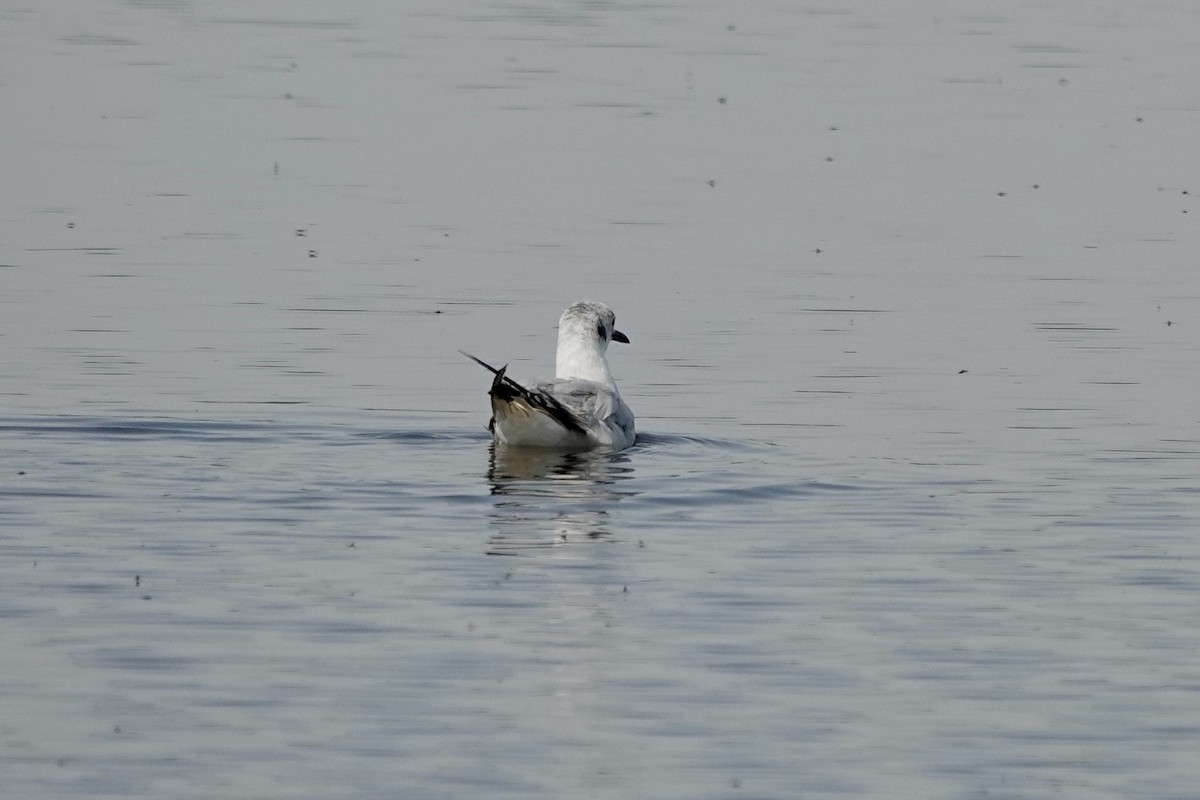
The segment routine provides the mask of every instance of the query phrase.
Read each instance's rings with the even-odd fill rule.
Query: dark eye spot
[[[602,322],[597,324],[597,332],[600,339],[603,340],[607,338],[606,328]]]

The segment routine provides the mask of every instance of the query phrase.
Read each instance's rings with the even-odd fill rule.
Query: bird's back
[[[557,378],[540,382],[534,386],[536,390],[552,397],[571,412],[580,422],[593,445],[605,446],[622,449],[632,444],[635,434],[634,415],[613,386],[594,381],[573,378],[567,379]]]

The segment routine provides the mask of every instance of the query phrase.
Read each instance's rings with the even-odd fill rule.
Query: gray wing
[[[600,426],[617,427],[632,433],[634,422],[633,414],[617,393],[604,384],[580,379],[552,379],[537,383],[535,389],[553,398],[582,422],[585,428]]]

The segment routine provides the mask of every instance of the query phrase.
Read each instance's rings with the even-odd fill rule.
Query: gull
[[[629,343],[629,339],[615,328],[615,313],[603,303],[580,301],[566,309],[559,320],[555,378],[537,382],[529,389],[506,376],[507,365],[497,368],[462,350],[463,354],[492,372],[494,377],[489,393],[493,415],[488,425],[496,443],[509,446],[570,451],[593,449],[623,450],[633,444],[635,436],[634,414],[622,399],[611,374],[605,355],[610,341]]]

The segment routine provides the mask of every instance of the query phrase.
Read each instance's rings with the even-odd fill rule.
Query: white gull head
[[[629,339],[615,328],[615,314],[606,304],[581,300],[565,310],[559,320],[556,359],[556,377],[560,379],[581,379],[604,384],[615,392],[616,388],[605,355],[610,341],[628,343]]]

